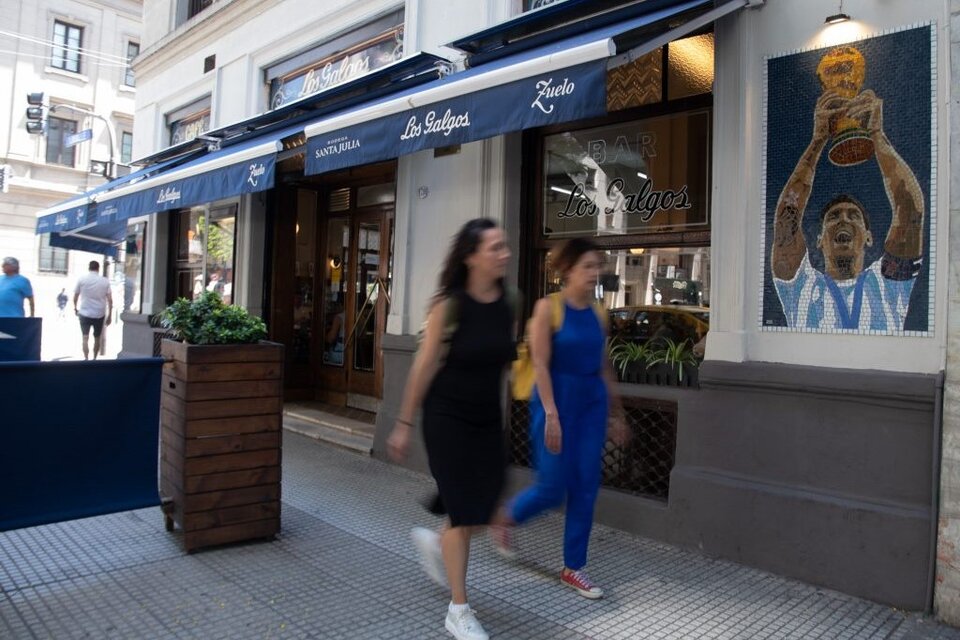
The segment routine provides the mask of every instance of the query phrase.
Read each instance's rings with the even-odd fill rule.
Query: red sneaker
[[[602,589],[594,584],[591,581],[582,570],[572,571],[564,569],[561,573],[560,579],[561,583],[574,589],[582,596],[589,599],[599,599],[603,597],[604,593]]]
[[[513,535],[513,527],[502,525],[491,525],[489,528],[489,534],[495,549],[502,558],[509,560],[515,560],[518,556],[514,542]]]

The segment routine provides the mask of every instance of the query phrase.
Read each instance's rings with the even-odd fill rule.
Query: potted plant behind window
[[[677,342],[667,338],[640,343],[618,340],[611,345],[610,358],[620,381],[630,383],[649,384],[666,386],[699,387],[698,378],[699,360],[694,353],[689,340]]]
[[[669,338],[657,339],[648,359],[648,377],[652,377],[657,384],[686,387],[699,387],[698,375],[699,365],[699,360],[694,353],[690,340],[675,341]]]
[[[161,354],[166,360],[162,382],[161,425],[161,487],[167,531],[178,524],[183,531],[185,550],[251,539],[273,537],[280,529],[280,482],[283,345],[263,341],[267,334],[263,321],[237,306],[225,305],[218,294],[209,290],[194,300],[178,299],[163,312],[162,323],[176,338],[162,341]]]

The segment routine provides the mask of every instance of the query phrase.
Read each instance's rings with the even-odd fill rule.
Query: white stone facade
[[[10,165],[13,175],[8,192],[0,194],[0,255],[11,255],[20,259],[21,273],[33,282],[38,315],[53,318],[56,314],[56,296],[62,287],[71,292],[77,277],[87,271],[87,261],[103,257],[76,251],[69,252],[67,275],[40,271],[39,258],[40,238],[34,234],[37,212],[106,181],[102,176],[89,173],[91,161],[109,161],[111,136],[104,122],[65,108],[68,104],[96,114],[107,120],[112,130],[115,162],[121,161],[123,133],[132,136],[136,88],[127,85],[125,62],[129,43],[140,43],[142,2],[134,0],[111,0],[103,2],[37,0],[29,2],[10,1],[0,3],[4,19],[0,34],[0,84],[8,89],[0,105],[0,164]],[[92,140],[76,145],[73,167],[46,162],[47,137],[26,132],[27,93],[43,92],[46,104],[60,105],[54,115],[77,122],[77,130],[92,129]],[[55,21],[82,29],[80,72],[65,71],[52,66]]]

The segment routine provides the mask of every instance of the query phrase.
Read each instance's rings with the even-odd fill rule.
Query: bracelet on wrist
[[[396,422],[411,427],[413,426],[412,422],[397,417]]]

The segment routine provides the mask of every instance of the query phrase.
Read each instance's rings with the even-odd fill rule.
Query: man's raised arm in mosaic
[[[849,116],[862,122],[864,127],[870,134],[875,146],[875,154],[883,180],[884,187],[893,212],[891,225],[885,241],[885,260],[898,262],[900,271],[906,268],[907,263],[915,263],[923,254],[923,240],[924,198],[919,184],[912,170],[893,147],[883,129],[883,101],[868,89],[852,100],[849,109]],[[883,274],[890,278],[894,270],[894,264],[884,264]]]
[[[794,170],[784,187],[777,204],[774,225],[774,238],[771,250],[771,267],[774,277],[784,281],[793,279],[807,251],[807,246],[802,230],[802,220],[813,185],[816,168],[826,143],[830,138],[830,118],[844,110],[845,101],[834,92],[825,92],[817,102],[815,109],[813,134],[809,144],[798,161]]]

